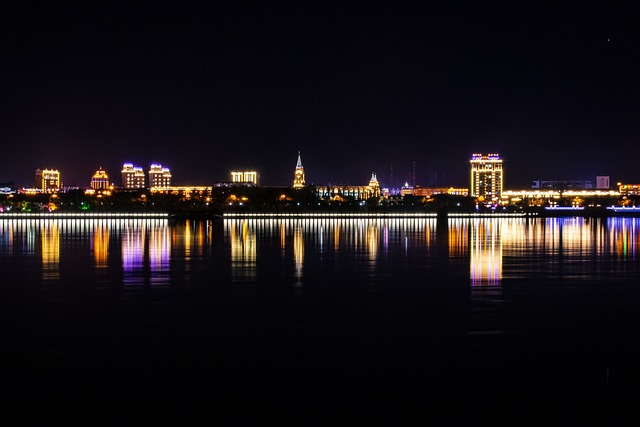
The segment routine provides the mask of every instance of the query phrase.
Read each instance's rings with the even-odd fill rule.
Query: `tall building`
[[[128,189],[138,189],[145,188],[145,175],[142,167],[135,166],[131,163],[124,163],[122,171],[122,184],[123,188]]]
[[[90,187],[95,190],[103,190],[109,188],[109,179],[107,173],[100,167],[94,174],[91,179]]]
[[[302,165],[300,153],[299,151],[296,167],[294,174],[293,188],[295,189],[299,189],[303,188],[306,184],[305,181],[305,177],[304,168]]]
[[[608,176],[596,176],[596,189],[610,189],[610,177]]]
[[[35,187],[40,189],[44,192],[55,192],[60,190],[61,186],[60,173],[58,170],[46,169],[42,170],[40,169],[36,169],[35,174]]]
[[[231,173],[232,183],[236,184],[251,185],[257,186],[258,182],[258,173],[255,171],[232,171]]]
[[[160,164],[151,164],[149,172],[149,188],[156,188],[169,187],[171,184],[171,174],[169,168],[164,167]]]
[[[481,200],[478,200],[487,205],[496,205],[500,200],[503,189],[503,164],[498,154],[490,154],[486,155],[478,154],[473,154],[470,163],[471,167],[470,182],[470,195]]]

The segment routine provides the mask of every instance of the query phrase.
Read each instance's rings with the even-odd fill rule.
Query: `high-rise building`
[[[35,187],[42,190],[44,192],[55,192],[60,190],[61,186],[60,173],[58,170],[46,169],[42,170],[40,169],[36,169],[35,174]]]
[[[496,205],[500,200],[503,189],[503,164],[498,154],[489,154],[485,155],[479,154],[473,154],[470,163],[471,167],[470,180],[470,193],[471,197],[478,198],[480,202],[486,205]]]
[[[149,188],[158,188],[169,187],[171,184],[171,174],[169,168],[164,167],[160,164],[151,164],[149,172]]]
[[[300,153],[299,151],[296,167],[294,174],[293,188],[295,189],[299,189],[303,188],[306,184],[305,179],[304,167],[302,165]]]
[[[596,189],[610,189],[610,177],[608,176],[596,176]]]
[[[258,182],[258,173],[255,171],[232,171],[231,173],[232,183],[236,184],[251,185],[257,186]]]
[[[135,166],[131,163],[124,163],[122,171],[122,184],[123,188],[128,189],[140,189],[145,187],[145,175],[143,169],[139,166]]]
[[[107,173],[100,167],[94,174],[91,179],[90,187],[95,190],[103,190],[109,188],[109,179]]]

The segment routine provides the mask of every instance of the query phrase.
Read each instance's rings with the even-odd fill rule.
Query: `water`
[[[172,221],[157,219],[94,219],[0,220],[0,297],[3,370],[0,382],[20,397],[45,400],[53,394],[70,398],[145,399],[195,399],[215,397],[304,399],[435,398],[524,395],[556,399],[635,396],[640,375],[638,338],[640,330],[640,218],[461,219],[290,219]]]

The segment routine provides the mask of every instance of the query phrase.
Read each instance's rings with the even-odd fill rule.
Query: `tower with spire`
[[[297,162],[294,174],[293,189],[300,189],[306,186],[305,179],[304,168],[302,165],[301,157],[299,151],[298,155]]]

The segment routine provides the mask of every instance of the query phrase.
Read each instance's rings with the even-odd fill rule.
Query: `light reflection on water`
[[[87,261],[97,270],[120,270],[123,284],[168,284],[173,280],[183,280],[196,264],[206,269],[213,256],[228,260],[227,270],[213,272],[219,276],[229,274],[230,282],[250,282],[278,270],[281,277],[290,277],[299,285],[323,272],[358,271],[363,280],[386,272],[413,271],[430,274],[441,264],[466,264],[470,285],[500,287],[504,280],[541,277],[558,281],[630,278],[638,271],[637,252],[640,242],[640,219],[630,218],[598,219],[571,217],[540,219],[506,218],[453,218],[443,223],[434,218],[387,219],[365,218],[334,219],[293,218],[277,219],[232,219],[220,221],[187,221],[175,223],[160,219],[57,219],[35,220],[10,219],[0,220],[0,256],[6,260],[17,256],[41,261],[41,280],[54,281],[60,279],[62,263],[78,261],[80,247],[86,247]],[[181,277],[172,277],[172,269],[180,272]]]

